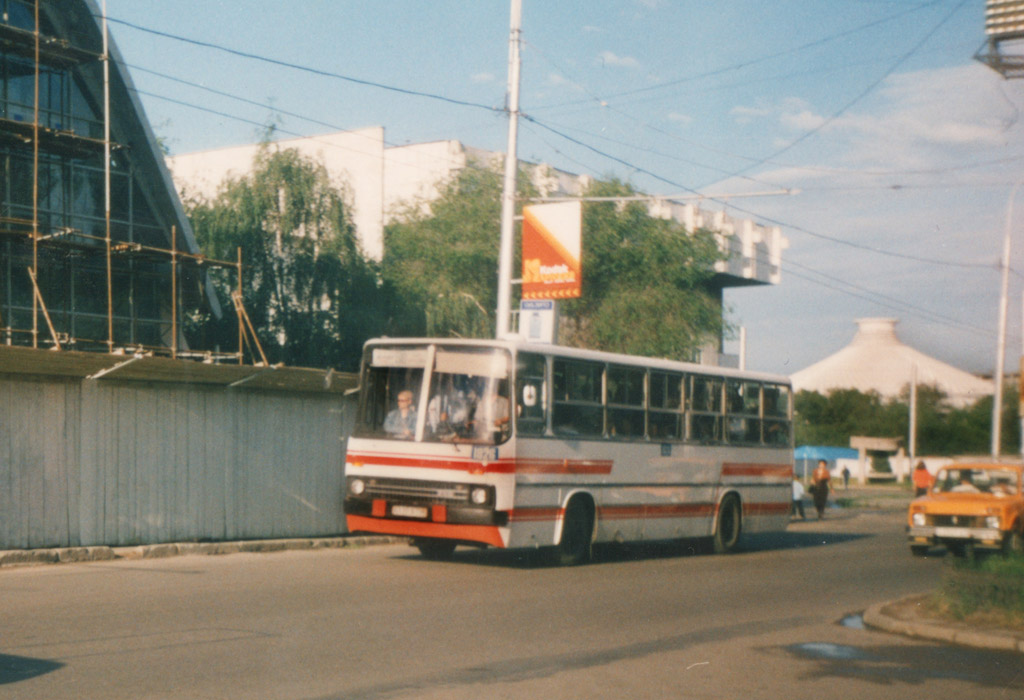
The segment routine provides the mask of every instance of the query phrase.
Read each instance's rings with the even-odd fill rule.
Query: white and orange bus
[[[506,340],[378,339],[365,344],[357,425],[347,445],[345,511],[349,531],[408,536],[427,558],[446,558],[460,544],[506,548],[551,547],[561,564],[584,562],[597,542],[708,538],[717,552],[734,550],[742,534],[783,530],[789,519],[793,465],[790,383],[785,377],[694,364]]]

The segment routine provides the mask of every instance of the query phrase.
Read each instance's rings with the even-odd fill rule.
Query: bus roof
[[[396,345],[440,344],[450,346],[506,348],[511,351],[554,355],[563,357],[638,366],[708,375],[766,381],[788,385],[790,381],[788,376],[762,372],[755,372],[731,368],[665,359],[616,353],[556,345],[527,342],[519,339],[484,339],[404,337],[384,337],[367,340],[363,349],[375,346]]]

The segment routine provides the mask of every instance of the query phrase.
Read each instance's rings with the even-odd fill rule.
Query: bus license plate
[[[403,517],[424,519],[428,517],[428,510],[426,507],[402,505],[394,505],[392,508],[392,515],[398,517]]]

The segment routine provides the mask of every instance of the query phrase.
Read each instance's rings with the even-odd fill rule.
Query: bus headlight
[[[489,499],[489,490],[483,487],[474,487],[471,492],[470,497],[473,504],[480,505],[485,505]]]
[[[918,527],[924,527],[926,524],[926,517],[924,513],[920,512],[915,512],[912,516],[912,520],[913,526]]]
[[[352,479],[349,484],[349,490],[351,494],[355,496],[359,496],[363,494],[365,490],[365,482],[361,479]]]
[[[997,516],[987,516],[985,520],[985,524],[987,528],[992,529],[999,529],[1000,525],[1000,518]]]

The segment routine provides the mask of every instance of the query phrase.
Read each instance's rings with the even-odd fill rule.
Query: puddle
[[[844,617],[840,622],[840,624],[845,627],[861,630],[865,629],[863,617],[861,614],[854,614]]]
[[[793,649],[807,656],[818,658],[837,660],[844,660],[867,659],[871,657],[869,655],[854,647],[837,644],[818,642],[794,645]]]

